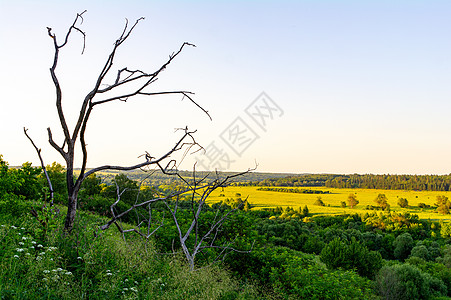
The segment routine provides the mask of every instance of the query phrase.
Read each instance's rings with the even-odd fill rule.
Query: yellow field
[[[220,201],[225,198],[236,198],[235,194],[240,192],[242,200],[248,197],[248,202],[256,208],[253,209],[269,208],[273,208],[277,206],[298,208],[307,205],[311,213],[328,215],[335,214],[372,212],[365,209],[367,205],[377,206],[374,200],[380,192],[386,195],[392,211],[403,212],[408,212],[418,214],[421,219],[434,219],[451,220],[451,215],[440,215],[433,210],[427,209],[423,210],[418,207],[418,203],[424,203],[432,206],[436,201],[436,195],[444,195],[451,199],[451,192],[419,191],[386,190],[372,189],[341,189],[321,187],[301,187],[298,189],[307,189],[328,191],[332,194],[304,194],[266,191],[257,191],[258,187],[242,187],[232,186],[224,189],[213,192],[210,198],[210,202],[215,202]],[[349,193],[355,193],[360,203],[353,209],[341,207],[341,202],[346,201]],[[406,198],[409,204],[409,208],[402,208],[397,205],[398,198]],[[320,195],[326,207],[312,205]],[[226,197],[218,197],[223,193]]]

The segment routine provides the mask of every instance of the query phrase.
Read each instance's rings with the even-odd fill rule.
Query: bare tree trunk
[[[66,231],[71,232],[73,228],[75,220],[75,218],[77,210],[77,195],[71,194],[68,198],[67,213],[65,221],[65,225],[64,227]]]
[[[85,134],[89,118],[94,107],[98,107],[102,104],[118,101],[126,101],[136,96],[147,96],[176,94],[188,99],[205,113],[211,119],[207,111],[198,104],[191,98],[192,92],[186,91],[148,91],[149,86],[157,80],[160,73],[165,70],[168,66],[182,51],[186,47],[195,45],[186,42],[175,52],[170,55],[168,60],[153,72],[145,72],[141,70],[130,70],[126,67],[118,70],[113,82],[107,83],[105,78],[109,77],[117,50],[128,38],[138,23],[145,18],[140,18],[129,28],[128,19],[121,34],[115,42],[112,50],[99,74],[92,90],[88,92],[82,102],[78,118],[72,132],[67,124],[63,107],[63,93],[56,71],[59,59],[59,53],[68,43],[70,37],[74,32],[83,35],[83,53],[85,49],[85,41],[86,35],[77,24],[83,24],[83,16],[86,11],[78,14],[74,21],[67,31],[65,37],[59,43],[56,35],[51,28],[47,27],[48,34],[52,41],[54,48],[53,63],[50,72],[56,93],[56,106],[61,127],[64,137],[62,145],[57,143],[53,138],[51,129],[47,128],[50,145],[65,159],[68,197],[68,210],[65,225],[65,230],[70,232],[73,228],[77,207],[77,199],[79,190],[84,179],[91,174],[103,170],[132,170],[153,164],[157,164],[170,157],[172,153],[177,151],[186,146],[191,147],[197,144],[192,136],[193,132],[186,130],[184,135],[169,152],[157,158],[146,154],[144,162],[128,167],[105,165],[86,171],[88,154]],[[78,138],[82,154],[82,162],[78,178],[74,181],[74,163],[75,151]],[[191,138],[193,142],[184,142],[185,138]],[[119,89],[120,93],[113,93]]]

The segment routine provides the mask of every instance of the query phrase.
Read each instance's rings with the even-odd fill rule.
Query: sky
[[[212,120],[191,102],[178,95],[142,97],[97,106],[90,118],[87,131],[88,167],[110,164],[126,166],[141,162],[145,151],[158,158],[174,146],[182,133],[175,128],[196,130],[196,141],[207,151],[174,154],[180,169],[199,169],[241,171],[256,167],[261,172],[302,173],[451,174],[451,2],[429,0],[369,1],[322,1],[318,0],[282,1],[26,1],[0,0],[0,155],[13,166],[29,161],[39,166],[37,154],[22,132],[24,126],[42,151],[46,163],[65,162],[48,143],[47,128],[51,128],[57,144],[63,141],[55,104],[55,91],[49,72],[54,50],[46,27],[51,27],[60,43],[77,14],[85,10],[83,24],[77,24],[86,34],[86,48],[82,56],[83,39],[74,33],[61,51],[57,72],[63,91],[63,106],[69,125],[73,128],[83,98],[91,89],[127,19],[131,22],[145,16],[117,54],[110,83],[116,70],[126,67],[152,73],[187,41],[197,46],[185,48],[149,88],[151,92],[184,90],[194,92],[193,99],[210,113]],[[77,147],[76,166],[81,162]]]

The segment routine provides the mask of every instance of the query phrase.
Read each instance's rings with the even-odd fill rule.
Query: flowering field
[[[222,190],[218,190],[213,193],[210,199],[211,202],[215,202],[220,201],[225,198],[236,198],[238,193],[242,199],[248,198],[249,203],[255,207],[254,209],[271,208],[278,206],[285,207],[289,206],[296,209],[300,207],[308,206],[310,213],[317,214],[326,214],[361,213],[370,212],[365,208],[369,205],[376,206],[375,200],[378,194],[385,194],[392,211],[413,213],[418,214],[421,219],[434,219],[451,220],[451,215],[441,215],[435,212],[435,209],[423,209],[418,207],[418,203],[423,203],[433,206],[438,195],[444,195],[451,199],[451,192],[421,191],[388,190],[374,189],[342,189],[322,187],[297,188],[300,189],[307,189],[323,191],[328,191],[331,193],[323,194],[293,193],[270,191],[259,191],[257,187],[247,187],[231,186]],[[341,202],[346,202],[349,194],[355,194],[359,203],[353,210],[348,207],[344,208],[341,207]],[[407,198],[409,207],[405,208],[401,208],[398,204],[398,198]],[[313,205],[319,196],[326,206],[319,206]]]

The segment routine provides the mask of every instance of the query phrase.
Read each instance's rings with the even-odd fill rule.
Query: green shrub
[[[395,258],[403,260],[408,257],[414,245],[414,241],[412,237],[408,232],[402,234],[397,237],[396,238],[393,243],[394,249],[394,256]]]
[[[446,295],[447,290],[442,280],[435,278],[428,274],[422,272],[416,267],[409,264],[398,264],[391,266],[386,266],[381,269],[376,277],[375,286],[378,295],[385,299],[407,300],[416,299],[428,299],[433,296],[442,296]]]
[[[363,245],[353,238],[348,242],[336,238],[325,246],[321,252],[320,257],[322,262],[324,262],[329,268],[336,269],[341,268],[345,270],[355,270],[362,276],[373,278],[378,271],[382,266],[382,257],[377,251],[370,251]]]

